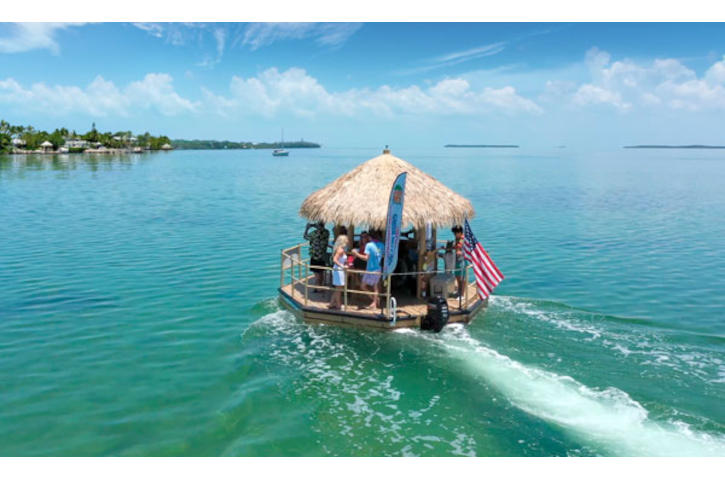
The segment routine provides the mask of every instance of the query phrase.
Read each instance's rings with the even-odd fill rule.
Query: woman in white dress
[[[347,256],[346,252],[347,248],[347,242],[336,242],[333,252],[332,262],[333,264],[333,285],[335,288],[329,305],[327,306],[331,309],[344,309],[341,301],[342,287],[344,287],[346,279],[347,260]]]

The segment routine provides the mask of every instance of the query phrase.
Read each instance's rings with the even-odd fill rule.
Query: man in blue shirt
[[[379,308],[379,288],[381,276],[381,264],[384,247],[377,232],[371,232],[369,235],[365,234],[361,235],[361,240],[367,240],[365,247],[364,253],[360,253],[357,249],[352,250],[353,255],[358,258],[367,262],[367,273],[362,276],[362,289],[374,291],[373,300],[366,308],[373,309]]]

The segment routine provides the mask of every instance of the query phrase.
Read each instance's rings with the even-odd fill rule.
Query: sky
[[[725,24],[649,24],[381,23],[100,23],[0,23],[0,119],[49,131],[61,126],[84,133],[95,122],[99,130],[162,133],[172,138],[247,141],[277,141],[283,127],[286,140],[304,139],[332,147],[437,147],[450,143],[516,144],[532,148],[577,147],[616,148],[630,144],[725,144]]]

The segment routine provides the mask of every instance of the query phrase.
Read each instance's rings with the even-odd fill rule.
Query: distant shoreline
[[[90,149],[70,151],[56,150],[40,151],[42,150],[26,150],[16,149],[3,155],[49,156],[65,156],[69,155],[73,156],[92,155],[137,155],[146,153],[165,152],[173,151],[173,148],[150,150],[152,149],[141,149],[137,150],[133,149],[117,148],[104,148],[102,149]]]
[[[213,150],[236,149],[246,149],[250,150],[261,149],[278,149],[283,148],[288,149],[311,148],[321,148],[320,144],[303,140],[286,142],[283,144],[279,142],[262,143],[208,140],[189,140],[177,139],[170,142],[175,149],[182,150]]]
[[[519,148],[519,146],[517,145],[465,145],[453,144],[449,144],[444,146],[444,148]]]
[[[725,146],[696,145],[657,145],[637,145],[633,146],[625,146],[622,148],[629,149],[725,149]]]

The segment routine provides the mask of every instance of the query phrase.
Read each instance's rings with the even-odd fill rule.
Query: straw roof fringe
[[[385,153],[360,165],[323,188],[311,194],[303,203],[299,213],[310,220],[341,225],[365,225],[373,229],[385,229],[390,191],[395,180],[400,173],[407,172],[402,228],[414,227],[423,229],[427,221],[437,228],[462,224],[465,218],[472,218],[475,213],[470,201],[449,189],[433,177],[420,170],[409,163],[388,153]]]

